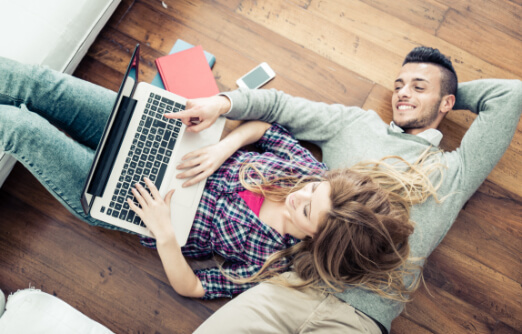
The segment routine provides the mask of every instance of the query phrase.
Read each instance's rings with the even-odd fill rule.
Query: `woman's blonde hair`
[[[349,168],[328,171],[323,175],[300,178],[295,176],[264,177],[256,165],[248,164],[242,167],[240,173],[242,182],[246,188],[273,200],[284,201],[287,195],[314,181],[328,181],[331,187],[330,197],[332,205],[331,209],[323,215],[317,231],[312,238],[307,237],[292,247],[274,254],[269,257],[259,272],[246,279],[234,279],[238,282],[257,282],[271,278],[275,282],[298,289],[314,288],[337,292],[343,291],[348,286],[356,286],[373,291],[385,297],[402,301],[409,301],[409,296],[419,285],[414,273],[420,266],[410,258],[409,236],[414,232],[414,224],[410,220],[410,209],[412,205],[421,203],[431,196],[438,200],[436,193],[442,179],[442,163],[433,160],[437,152],[429,153],[427,149],[416,162],[410,163],[397,156],[390,156],[377,161],[361,162]],[[280,277],[280,273],[291,268],[300,277],[299,282],[289,282]],[[439,179],[435,185],[431,180]]]

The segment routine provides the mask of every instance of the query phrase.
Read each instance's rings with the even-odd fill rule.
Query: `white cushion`
[[[44,1],[38,0],[26,0],[22,1],[0,0],[0,42],[2,46],[0,50],[0,55],[28,63],[44,64],[56,70],[68,73],[72,73],[94,39],[121,0],[48,0]]]
[[[10,334],[14,333],[21,334],[51,333],[56,334],[68,334],[73,333],[84,334],[108,334],[113,332],[91,319],[60,299],[51,295],[35,289],[25,289],[17,292],[9,296],[7,302],[4,313],[0,318],[0,334]]]

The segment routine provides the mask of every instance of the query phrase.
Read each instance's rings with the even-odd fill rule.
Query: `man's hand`
[[[139,207],[129,198],[127,201],[130,207],[143,221],[150,230],[159,243],[159,238],[170,238],[173,236],[174,232],[171,222],[170,211],[170,203],[174,190],[169,191],[163,200],[156,186],[147,178],[144,178],[144,182],[150,190],[150,194],[142,185],[138,183],[135,188],[132,188],[132,192],[141,207]]]
[[[229,111],[231,105],[230,100],[225,96],[218,95],[210,97],[187,100],[186,109],[183,111],[175,113],[166,113],[164,117],[171,119],[180,119],[187,127],[187,131],[192,132],[199,132],[211,126],[219,116]]]

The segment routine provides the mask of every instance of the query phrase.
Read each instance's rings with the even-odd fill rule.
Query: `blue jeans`
[[[80,201],[81,194],[94,157],[95,151],[116,98],[116,93],[96,85],[81,80],[40,66],[26,65],[0,57],[0,149],[10,154],[27,168],[54,197],[76,216],[87,223],[112,229],[118,228],[92,218],[84,213]]]

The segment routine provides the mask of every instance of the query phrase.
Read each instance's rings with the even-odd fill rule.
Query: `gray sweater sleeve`
[[[457,155],[461,165],[461,175],[467,176],[461,178],[460,190],[474,192],[485,179],[498,162],[510,144],[517,127],[522,111],[522,81],[516,80],[506,80],[484,79],[459,84],[456,104],[454,109],[466,109],[478,115],[462,139],[460,147],[448,155]]]
[[[341,125],[360,116],[362,109],[353,107],[349,107],[339,104],[328,104],[320,102],[314,102],[303,98],[291,96],[283,92],[272,89],[268,90],[262,89],[257,90],[239,89],[225,94],[232,102],[232,107],[227,117],[231,119],[252,120],[261,120],[270,123],[279,123],[291,132],[297,139],[315,142],[327,141],[336,136],[342,129]]]

